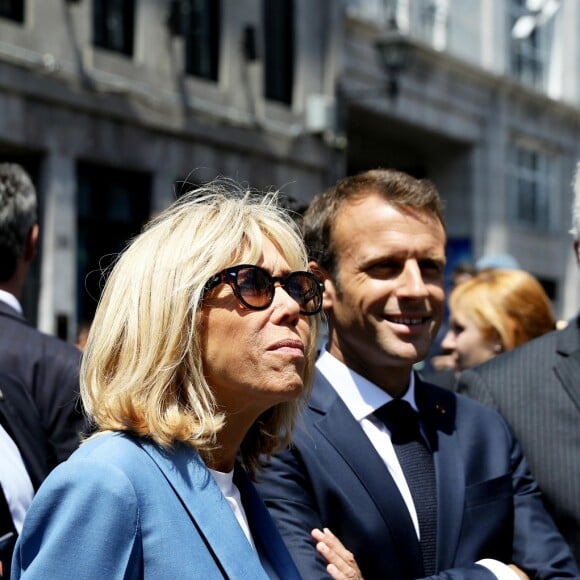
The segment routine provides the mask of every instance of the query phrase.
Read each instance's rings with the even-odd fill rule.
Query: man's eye
[[[374,264],[367,269],[371,273],[377,273],[398,270],[402,267],[400,263],[394,260],[387,260],[389,261],[384,261]]]
[[[442,273],[444,269],[443,264],[437,261],[433,260],[425,260],[420,262],[421,270],[438,273]]]

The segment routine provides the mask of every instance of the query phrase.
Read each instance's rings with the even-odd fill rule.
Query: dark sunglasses
[[[204,286],[204,295],[222,283],[228,284],[240,302],[248,308],[254,310],[264,310],[272,304],[277,283],[300,305],[300,314],[313,315],[321,311],[324,286],[322,281],[312,273],[304,271],[296,271],[282,277],[271,276],[269,272],[259,266],[243,264],[225,269],[211,277]]]

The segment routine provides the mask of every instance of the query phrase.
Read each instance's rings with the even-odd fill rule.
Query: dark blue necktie
[[[437,527],[437,502],[435,472],[432,455],[420,431],[419,416],[406,401],[395,399],[376,411],[375,415],[384,423],[391,433],[391,440],[411,493],[417,514],[420,533],[420,545],[423,558],[424,572],[426,576],[434,575],[435,571]]]

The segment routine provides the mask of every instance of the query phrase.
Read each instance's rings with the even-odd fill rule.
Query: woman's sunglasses
[[[306,315],[313,315],[319,313],[322,307],[322,301],[324,286],[322,281],[312,273],[304,271],[296,271],[282,277],[271,276],[269,272],[259,266],[243,264],[225,269],[211,277],[204,286],[204,295],[208,292],[222,283],[229,284],[238,300],[246,307],[253,310],[263,310],[269,307],[273,302],[276,284],[278,284],[300,305],[300,313]]]

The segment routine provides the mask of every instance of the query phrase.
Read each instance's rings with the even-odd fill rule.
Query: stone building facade
[[[580,47],[580,4],[573,0],[231,0],[0,0],[0,159],[23,162],[36,180],[41,200],[42,247],[23,300],[28,315],[41,328],[71,341],[78,325],[93,313],[101,281],[100,272],[149,216],[167,205],[184,188],[223,175],[257,188],[282,188],[290,208],[301,209],[317,193],[343,174],[378,166],[396,167],[433,180],[446,200],[450,262],[508,252],[546,284],[560,318],[569,317],[579,309],[578,278],[569,236],[571,181],[575,163],[580,157]],[[410,57],[404,68],[385,68],[376,46],[395,46],[401,39]]]

